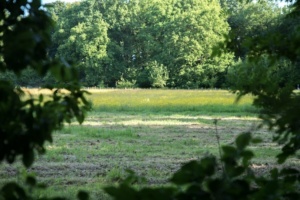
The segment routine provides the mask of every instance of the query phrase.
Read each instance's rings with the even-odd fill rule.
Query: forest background
[[[50,58],[61,58],[76,64],[80,74],[80,81],[85,87],[150,88],[228,88],[234,86],[240,80],[240,75],[236,75],[240,69],[241,63],[245,63],[248,52],[247,44],[250,38],[254,38],[267,34],[271,27],[276,25],[289,9],[280,7],[276,2],[264,1],[257,3],[249,3],[237,1],[176,1],[170,0],[162,1],[158,0],[150,1],[137,0],[125,1],[107,0],[109,1],[85,1],[65,2],[59,1],[47,4],[47,8],[56,24],[51,33],[53,44],[48,50]],[[22,76],[18,77],[8,71],[0,76],[13,82],[18,86],[37,87],[52,84],[57,84],[56,80],[49,74],[43,77],[38,76],[33,70],[28,69],[22,72]],[[218,56],[214,55],[219,44],[224,44],[227,39],[227,45]],[[284,65],[290,65],[286,61]]]

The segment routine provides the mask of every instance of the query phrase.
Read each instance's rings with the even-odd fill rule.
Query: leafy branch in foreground
[[[45,142],[52,142],[52,132],[62,128],[65,122],[70,122],[74,117],[80,123],[84,121],[85,112],[90,108],[90,104],[85,97],[86,91],[81,90],[78,80],[78,74],[74,67],[56,60],[49,60],[47,53],[48,49],[51,43],[50,38],[51,38],[50,31],[53,26],[53,23],[50,17],[44,9],[42,9],[40,0],[22,1],[16,1],[0,0],[0,73],[10,72],[20,76],[22,71],[29,68],[36,72],[39,76],[43,76],[49,73],[58,80],[62,84],[55,87],[51,86],[45,86],[53,93],[45,98],[42,94],[37,97],[32,95],[24,97],[24,93],[20,88],[16,88],[11,82],[4,80],[0,80],[0,118],[1,122],[0,129],[0,162],[6,161],[13,164],[20,156],[25,167],[30,167],[34,161],[35,153],[45,153]],[[17,183],[12,182],[4,185],[0,190],[0,199],[33,199],[30,192],[26,192],[24,188]],[[33,188],[39,186],[33,177],[28,177],[26,183]],[[80,194],[81,200],[85,195]]]
[[[299,46],[300,42],[300,22],[299,1],[294,1],[293,6],[283,13],[280,19],[274,24],[270,25],[265,34],[248,39],[247,47],[249,51],[247,58],[235,67],[236,73],[230,75],[234,84],[232,90],[241,96],[248,94],[255,96],[254,105],[262,109],[261,117],[268,126],[276,131],[276,135],[274,137],[274,141],[282,145],[282,151],[277,157],[279,163],[283,163],[290,156],[296,155],[300,148],[300,120],[299,115],[300,109],[299,102],[300,98],[299,93],[294,90],[299,85],[300,71],[300,50]]]
[[[300,199],[299,183],[300,179],[298,170],[290,168],[279,170],[275,168],[271,170],[269,176],[256,176],[251,167],[251,160],[254,156],[253,152],[247,148],[250,143],[256,143],[260,141],[258,138],[253,138],[250,133],[243,133],[236,138],[234,146],[223,146],[222,151],[221,164],[224,164],[224,171],[218,169],[219,164],[214,156],[207,156],[198,161],[194,160],[182,166],[173,176],[170,180],[168,186],[155,188],[147,187],[139,190],[135,188],[134,184],[132,184],[127,180],[134,180],[135,176],[131,174],[126,180],[116,187],[108,187],[104,190],[117,200],[144,200],[148,199],[165,200],[170,199],[174,200],[197,199]]]

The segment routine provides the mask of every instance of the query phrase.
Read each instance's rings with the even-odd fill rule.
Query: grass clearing
[[[140,185],[146,184],[154,186],[164,184],[181,165],[191,160],[198,159],[207,154],[213,154],[219,157],[216,136],[216,128],[213,122],[214,119],[219,119],[217,129],[219,133],[221,145],[232,144],[239,133],[249,131],[263,139],[262,143],[251,147],[257,156],[253,163],[253,168],[262,174],[268,169],[276,165],[274,156],[280,151],[280,147],[273,143],[271,133],[266,129],[255,129],[260,122],[255,116],[258,111],[251,106],[251,97],[246,97],[238,105],[234,104],[235,96],[226,91],[167,90],[100,90],[91,92],[90,99],[95,107],[82,126],[75,123],[66,126],[63,130],[54,133],[54,142],[47,145],[47,154],[38,156],[37,162],[27,171],[35,174],[40,182],[45,183],[49,188],[45,191],[37,191],[36,196],[51,195],[55,192],[56,195],[62,195],[74,200],[76,192],[80,189],[91,191],[92,199],[110,199],[101,189],[104,185],[115,184],[125,177],[127,168],[134,170],[138,175],[145,176],[146,181]],[[21,181],[23,167],[18,163],[11,166],[3,163],[0,167],[0,185],[7,181],[14,180]],[[300,166],[299,160],[292,158],[288,165]],[[148,96],[149,101],[142,100]],[[163,97],[165,101],[158,99]]]
[[[251,105],[253,99],[251,96],[247,96],[241,100],[238,104],[235,103],[236,97],[234,94],[224,90],[151,90],[131,89],[129,90],[92,90],[91,100],[96,111],[106,111],[111,112],[115,111],[130,112],[138,112],[142,113],[153,112],[163,113],[167,114],[177,112],[175,113],[195,114],[199,115],[199,111],[202,114],[209,114],[213,115],[217,113],[221,113],[232,114],[237,113],[244,114],[256,113],[259,111]]]

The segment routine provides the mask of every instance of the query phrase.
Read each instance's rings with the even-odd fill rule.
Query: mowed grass
[[[252,97],[247,96],[238,104],[234,104],[236,96],[226,91],[164,90],[90,90],[91,94],[89,98],[93,105],[93,109],[89,114],[84,124],[80,125],[74,123],[65,126],[63,130],[54,133],[54,142],[47,145],[47,154],[39,156],[33,166],[27,172],[36,174],[39,181],[49,186],[46,191],[35,191],[37,197],[61,195],[75,200],[77,190],[86,190],[91,192],[92,199],[111,199],[101,190],[105,186],[118,183],[126,176],[126,169],[134,170],[137,174],[145,177],[146,181],[137,184],[139,186],[148,185],[155,186],[165,184],[174,172],[179,169],[182,164],[192,160],[196,160],[208,154],[212,154],[219,157],[216,133],[220,136],[221,145],[233,144],[236,137],[240,132],[251,131],[256,136],[260,136],[264,141],[256,146],[251,146],[257,156],[253,163],[253,168],[259,173],[264,174],[267,169],[276,165],[274,157],[281,148],[272,142],[272,134],[266,129],[256,129],[260,122],[255,116],[258,111],[251,106]],[[24,168],[18,163],[11,166],[6,164],[0,165],[0,186],[5,182],[13,180],[20,182]],[[299,166],[300,162],[296,159],[291,159],[289,165]],[[213,120],[218,119],[218,125],[214,126]]]

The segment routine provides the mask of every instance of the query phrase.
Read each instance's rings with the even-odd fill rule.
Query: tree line
[[[268,1],[259,1],[259,3],[249,3],[237,1],[217,0],[167,0],[163,1],[157,0],[150,1],[144,0],[86,0],[73,3],[56,2],[48,5],[48,10],[56,24],[51,33],[53,44],[48,50],[49,56],[53,58],[61,58],[77,64],[81,81],[84,86],[117,87],[122,88],[126,87],[155,88],[227,88],[236,82],[234,76],[237,66],[246,60],[248,53],[247,40],[251,38],[265,34],[282,16],[282,10],[275,3]],[[30,70],[24,70],[22,78],[18,78],[12,74],[1,75],[14,81],[16,85],[22,85],[34,87],[56,82],[49,74],[41,78]],[[226,43],[226,49],[219,46]],[[219,56],[213,56],[217,52]]]

